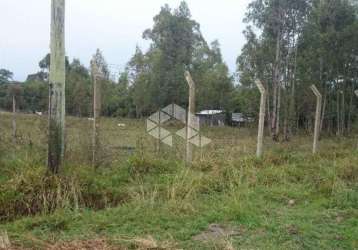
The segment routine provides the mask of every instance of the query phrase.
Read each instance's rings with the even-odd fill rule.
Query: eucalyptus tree
[[[152,109],[153,102],[153,98],[156,94],[153,90],[153,85],[155,84],[152,79],[154,61],[158,58],[157,53],[153,53],[153,49],[150,53],[144,54],[140,48],[136,47],[135,53],[130,60],[127,65],[129,88],[129,93],[133,100],[133,104],[135,107],[135,113],[137,118],[139,118],[143,115],[148,115],[156,109]]]
[[[321,130],[325,127],[332,131],[335,127],[337,135],[341,135],[351,126],[353,107],[353,91],[356,87],[357,71],[357,62],[358,50],[356,45],[358,40],[357,17],[357,9],[348,0],[330,0],[324,1],[314,0],[312,6],[312,10],[309,16],[308,21],[303,28],[303,34],[299,46],[301,53],[298,59],[298,76],[300,80],[308,85],[313,82],[319,83],[318,87],[322,90],[323,98],[323,105],[321,126]],[[301,108],[300,113],[305,113],[305,109]],[[325,114],[331,114],[329,117]],[[303,101],[301,104],[306,105]]]
[[[209,46],[200,32],[200,26],[196,21],[192,19],[189,8],[186,2],[181,2],[178,8],[173,10],[167,4],[162,8],[159,14],[154,17],[154,24],[152,28],[144,31],[143,37],[151,42],[149,50],[144,52],[137,47],[135,53],[128,64],[129,91],[132,97],[135,107],[137,116],[147,115],[155,111],[160,107],[173,103],[180,105],[186,106],[188,103],[187,97],[188,89],[184,76],[185,70],[190,70],[196,82],[197,88],[197,103],[200,108],[218,108],[229,109],[230,97],[233,90],[233,80],[230,74],[227,66],[223,61],[220,49],[220,45],[218,41],[213,41]]]
[[[91,87],[91,81],[89,71],[84,65],[82,65],[79,59],[74,59],[69,66],[67,71],[66,84],[66,96],[67,100],[66,105],[66,110],[69,114],[81,117],[82,116],[89,116],[91,113],[91,98],[92,94]]]
[[[243,74],[245,80],[250,80],[254,84],[254,78],[258,78],[267,84],[267,89],[270,95],[268,97],[269,103],[268,107],[271,129],[271,133],[274,140],[278,140],[278,133],[280,132],[281,92],[283,91],[284,96],[283,100],[287,102],[285,107],[291,107],[286,109],[285,116],[285,134],[287,140],[288,132],[288,118],[294,109],[294,101],[295,77],[297,46],[302,26],[306,19],[310,5],[308,0],[301,1],[287,0],[271,0],[267,1],[255,0],[250,3],[245,21],[253,24],[256,28],[260,29],[261,34],[258,38],[250,27],[245,31],[248,42],[244,48],[242,55],[238,58],[239,72]],[[291,91],[291,98],[287,97],[289,88]]]
[[[154,17],[154,25],[152,29],[148,29],[143,33],[143,37],[147,40],[152,41],[150,50],[154,52],[148,52],[157,58],[153,58],[153,80],[158,83],[154,86],[156,93],[155,104],[159,106],[163,104],[176,103],[180,105],[186,103],[186,98],[187,88],[184,77],[185,67],[192,63],[192,57],[196,41],[202,38],[198,23],[191,19],[191,14],[189,9],[187,3],[183,1],[178,8],[173,10],[167,4],[162,8],[159,14]]]
[[[230,75],[228,67],[223,60],[219,42],[215,40],[209,45],[204,43],[196,47],[191,66],[191,71],[196,83],[197,93],[197,101],[199,109],[213,109],[232,110],[231,101],[234,88],[233,81],[235,80]]]
[[[0,84],[5,84],[9,83],[12,79],[13,77],[13,73],[10,71],[6,69],[0,69]]]

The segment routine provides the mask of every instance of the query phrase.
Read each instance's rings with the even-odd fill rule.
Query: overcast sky
[[[78,58],[87,66],[91,56],[98,47],[102,50],[107,61],[115,72],[123,68],[135,51],[135,46],[139,45],[142,49],[147,49],[149,43],[142,39],[142,31],[153,26],[153,17],[160,11],[160,7],[167,3],[173,8],[178,6],[181,0],[66,0],[66,53],[71,58]],[[0,68],[5,68],[13,71],[15,80],[25,80],[27,75],[38,71],[38,61],[49,52],[50,18],[50,0],[0,0]],[[235,61],[245,41],[242,32],[246,25],[242,22],[249,0],[187,0],[193,19],[200,23],[202,32],[208,43],[217,38],[220,42],[224,58],[233,73],[235,69]]]

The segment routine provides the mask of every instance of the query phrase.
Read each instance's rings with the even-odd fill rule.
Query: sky
[[[66,53],[70,59],[79,58],[84,65],[88,66],[91,57],[95,52],[97,48],[101,49],[113,73],[123,70],[126,64],[134,53],[137,45],[145,51],[148,47],[149,42],[142,39],[143,30],[153,27],[153,17],[160,11],[160,7],[167,3],[173,8],[177,7],[182,0],[72,0],[66,0]],[[50,29],[50,0],[0,0],[0,24],[1,28],[0,37],[0,68],[6,68],[14,73],[14,80],[21,81],[25,80],[27,75],[39,71],[38,63],[49,51]],[[193,19],[200,23],[202,32],[206,40],[210,42],[216,39],[220,42],[223,56],[231,71],[234,72],[236,67],[235,62],[245,42],[245,38],[242,33],[246,26],[243,20],[249,0],[187,0]]]

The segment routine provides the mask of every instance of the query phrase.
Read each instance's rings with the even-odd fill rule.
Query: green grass
[[[131,249],[138,249],[138,239],[146,239],[150,236],[168,249],[233,249],[279,249],[358,249],[358,154],[354,138],[322,138],[320,152],[317,156],[311,156],[311,138],[307,136],[295,137],[288,143],[273,143],[267,137],[265,157],[259,160],[254,157],[255,147],[255,130],[228,128],[206,128],[202,133],[214,140],[212,144],[201,151],[197,151],[193,165],[189,168],[182,162],[184,150],[182,143],[177,143],[173,149],[162,146],[160,155],[155,153],[155,141],[145,134],[144,121],[103,119],[101,137],[104,150],[102,166],[96,171],[89,167],[90,125],[86,119],[68,118],[66,166],[58,178],[46,177],[46,119],[32,116],[22,115],[18,118],[19,138],[16,146],[11,145],[10,131],[10,117],[2,112],[0,122],[1,130],[0,161],[1,170],[0,179],[0,230],[6,230],[14,244],[33,249],[42,249],[55,242],[104,238],[113,245]],[[239,235],[217,242],[196,242],[192,237],[206,230],[211,223],[230,225],[240,231]],[[135,153],[122,150],[122,146],[136,147]],[[117,127],[117,123],[128,123],[125,129]]]

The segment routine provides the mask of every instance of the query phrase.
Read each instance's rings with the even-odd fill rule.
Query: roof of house
[[[199,115],[210,115],[221,114],[225,112],[222,110],[204,110],[196,114]]]

